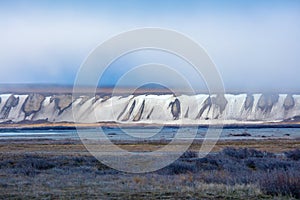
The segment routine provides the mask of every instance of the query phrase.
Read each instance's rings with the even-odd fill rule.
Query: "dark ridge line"
[[[204,112],[208,107],[210,109],[207,111],[210,111],[211,103],[212,105],[211,98],[212,97],[207,97],[207,99],[203,102],[199,111],[195,119],[200,119],[202,116]]]
[[[129,103],[126,104],[126,105],[120,113],[117,118],[117,120],[121,120],[120,119],[126,111],[129,105]]]
[[[136,122],[134,121],[139,121],[141,119],[144,109],[145,103],[145,99],[144,99],[140,108],[139,109],[138,113],[135,115],[133,121]]]
[[[154,107],[152,107],[151,111],[149,113],[146,118],[149,119],[152,113],[153,113]]]
[[[184,116],[184,118],[188,118],[189,107],[188,107]]]
[[[128,121],[135,107],[136,101],[137,100],[134,100],[128,112],[122,120],[123,121]]]
[[[251,94],[247,94],[246,98],[244,102],[244,108],[247,112],[247,110],[252,110],[254,103],[254,96]]]

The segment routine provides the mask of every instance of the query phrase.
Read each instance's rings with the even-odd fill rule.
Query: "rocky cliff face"
[[[176,97],[170,94],[162,95],[150,95],[108,96],[102,97],[98,95],[94,97],[82,96],[73,99],[72,95],[54,95],[48,96],[43,94],[33,93],[28,95],[6,94],[0,94],[0,123],[15,123],[27,120],[36,121],[41,120],[51,122],[74,122],[73,112],[78,122],[88,123],[113,121],[123,123],[136,123],[140,122],[149,123],[178,123],[193,124],[214,123],[224,119],[226,123],[257,121],[281,121],[296,118],[300,115],[300,95],[282,94],[273,95],[259,94],[247,94],[233,95],[229,94],[223,95],[210,95],[201,94],[192,96],[182,95]]]
[[[10,111],[12,108],[17,106],[19,102],[19,97],[15,97],[14,95],[10,95],[1,109],[0,115],[0,119],[6,119],[8,116],[10,112]]]
[[[41,110],[42,104],[45,99],[45,97],[43,95],[39,94],[29,94],[24,103],[22,107],[25,114],[25,116],[30,116],[30,115],[39,111]]]

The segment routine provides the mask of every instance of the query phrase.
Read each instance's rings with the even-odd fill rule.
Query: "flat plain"
[[[300,163],[299,158],[300,140],[296,139],[292,140],[288,139],[242,140],[220,140],[209,155],[204,158],[198,158],[197,153],[202,141],[194,142],[188,151],[172,164],[158,171],[142,174],[132,174],[118,171],[106,166],[91,156],[79,140],[18,140],[0,140],[0,199],[84,199],[88,198],[99,199],[179,199],[183,198],[188,199],[295,199],[299,198],[300,177],[299,172]],[[166,143],[160,142],[137,143],[123,142],[119,146],[130,151],[151,151],[162,147]]]

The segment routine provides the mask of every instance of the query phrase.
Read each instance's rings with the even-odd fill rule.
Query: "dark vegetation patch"
[[[29,176],[34,176],[38,174],[42,173],[46,171],[51,173],[52,172],[72,173],[73,172],[89,171],[97,174],[100,170],[101,175],[107,171],[110,173],[115,170],[111,169],[97,160],[97,159],[91,156],[58,156],[44,157],[32,155],[24,155],[22,156],[16,156],[1,158],[0,163],[0,170],[6,170],[14,174],[21,174]],[[117,171],[114,172],[117,173]]]
[[[300,176],[299,171],[294,168],[290,168],[286,170],[273,170],[267,173],[263,174],[259,180],[259,184],[262,191],[266,194],[274,196],[274,195],[279,196],[277,195],[286,196],[291,196],[295,198],[300,199]]]
[[[289,159],[296,160],[294,161],[299,161],[300,159],[300,149],[295,149],[297,150],[293,150],[291,151],[285,152],[286,157]]]
[[[203,158],[199,158],[196,152],[190,151],[185,152],[179,159],[170,165],[158,171],[146,174],[145,176],[156,175],[160,177],[162,183],[171,177],[180,176],[184,176],[189,177],[184,180],[190,180],[189,184],[192,185],[198,182],[209,184],[224,184],[228,186],[243,185],[257,185],[264,195],[277,196],[281,197],[284,196],[295,198],[300,198],[300,170],[299,149],[286,152],[283,154],[276,154],[245,148],[240,149],[230,148],[226,148],[218,153],[212,153]],[[133,177],[137,175],[117,171],[103,164],[91,156],[50,156],[44,155],[42,156],[29,154],[27,155],[0,155],[0,173],[1,177],[0,188],[1,191],[10,186],[11,183],[5,179],[10,180],[14,178],[19,179],[21,176],[24,183],[28,179],[38,180],[47,175],[57,177],[57,179],[62,179],[61,182],[68,182],[68,177],[80,176],[86,178],[82,179],[74,179],[80,181],[93,181],[95,177],[105,177],[110,176],[112,180],[119,180],[120,176]],[[142,179],[138,178],[138,182],[142,183],[152,178]],[[51,185],[51,181],[46,181],[45,185]],[[150,187],[148,183],[144,187]],[[118,184],[129,184],[121,182]]]
[[[203,158],[199,158],[195,159],[195,154],[191,152],[187,152],[178,160],[167,167],[159,171],[158,173],[171,175],[191,173],[200,180],[206,183],[213,183],[230,185],[243,184],[257,184],[264,193],[268,195],[278,196],[288,196],[296,198],[300,198],[300,163],[299,159],[300,153],[299,149],[287,152],[283,155],[277,155],[272,153],[259,151],[254,149],[250,149],[244,148],[240,149],[230,148],[225,148],[223,151],[215,154],[211,154]]]

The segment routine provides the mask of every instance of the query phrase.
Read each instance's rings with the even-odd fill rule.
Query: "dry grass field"
[[[219,141],[215,147],[213,153],[204,158],[197,158],[197,150],[200,146],[200,142],[192,145],[189,151],[174,163],[158,171],[144,174],[130,174],[117,171],[106,166],[98,161],[88,153],[80,142],[75,140],[0,140],[0,199],[7,199],[295,199],[299,198],[300,184],[300,169],[299,152],[300,140],[295,140]],[[162,143],[156,142],[140,144],[126,143],[122,142],[120,146],[131,151],[152,150],[165,145]]]

